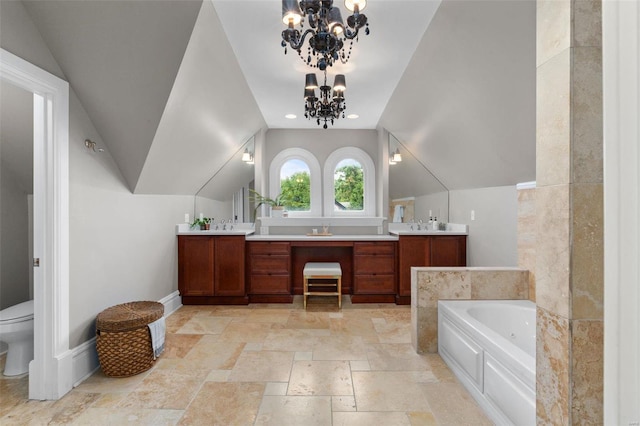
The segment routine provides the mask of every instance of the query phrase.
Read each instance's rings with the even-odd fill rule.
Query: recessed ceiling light
[[[359,115],[357,114],[351,114],[347,115],[347,118],[350,119],[355,119],[359,118]]]
[[[286,113],[285,118],[290,119],[294,119],[298,117],[294,114],[287,114]]]

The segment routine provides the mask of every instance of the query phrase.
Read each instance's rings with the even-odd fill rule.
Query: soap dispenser
[[[433,230],[437,231],[438,229],[438,222],[437,217],[434,217],[434,219],[432,223],[432,230]]]

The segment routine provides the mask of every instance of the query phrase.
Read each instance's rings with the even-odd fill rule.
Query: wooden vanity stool
[[[341,283],[342,271],[339,263],[335,262],[310,262],[305,264],[303,271],[304,281],[303,295],[304,301],[304,307],[306,310],[307,302],[308,295],[317,296],[338,296],[338,307],[341,308]],[[311,291],[311,287],[322,288],[335,288],[336,291]],[[311,280],[317,280],[320,282],[308,282]]]

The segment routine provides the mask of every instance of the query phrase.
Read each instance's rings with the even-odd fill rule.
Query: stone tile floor
[[[27,401],[28,378],[0,378],[0,425],[119,425],[123,424],[166,425],[301,425],[482,425],[491,423],[437,354],[419,355],[414,352],[410,340],[410,307],[390,304],[351,304],[348,297],[344,297],[341,311],[333,298],[310,298],[308,309],[303,310],[301,297],[296,297],[293,304],[234,306],[184,306],[167,318],[166,350],[150,370],[130,378],[108,378],[99,370],[58,401]]]

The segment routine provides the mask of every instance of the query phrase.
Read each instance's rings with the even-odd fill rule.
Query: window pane
[[[364,175],[362,165],[357,161],[353,159],[344,159],[338,163],[334,172],[334,185],[335,193],[334,210],[351,211],[362,211],[364,204]]]
[[[280,173],[280,186],[282,198],[286,201],[286,208],[290,211],[310,211],[310,170],[308,166],[303,160],[293,159],[285,162],[282,167]]]

